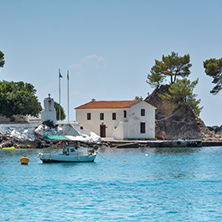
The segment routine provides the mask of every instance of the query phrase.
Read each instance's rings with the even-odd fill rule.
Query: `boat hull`
[[[64,162],[68,163],[85,162],[94,162],[95,158],[96,158],[97,154],[89,155],[74,155],[56,154],[46,154],[40,153],[39,156],[43,163],[59,163]]]

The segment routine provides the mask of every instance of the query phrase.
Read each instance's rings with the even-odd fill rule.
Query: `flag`
[[[59,73],[59,78],[63,78],[64,77],[60,74],[62,73]]]
[[[67,80],[69,80],[69,73],[67,73]]]

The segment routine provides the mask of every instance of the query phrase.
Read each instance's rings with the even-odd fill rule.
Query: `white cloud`
[[[71,67],[71,68],[78,69],[82,69],[89,68],[98,69],[104,67],[105,63],[104,65],[105,61],[104,58],[100,56],[94,55],[89,55],[79,61],[79,63],[72,64]]]

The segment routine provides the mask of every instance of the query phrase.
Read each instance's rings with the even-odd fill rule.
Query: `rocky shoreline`
[[[195,148],[193,147],[215,146],[222,146],[222,141],[217,141],[187,140],[151,140],[153,141],[147,140],[113,140],[109,140],[105,139],[98,143],[97,142],[93,142],[89,144],[81,142],[81,146],[82,145],[93,147],[96,143],[99,147],[122,148],[146,148],[173,147],[171,148],[180,147],[188,147]],[[0,138],[0,149],[6,148],[9,147],[13,147],[16,149],[24,149],[45,148],[61,148],[61,144],[60,146],[61,141],[54,141],[53,143],[50,141],[43,141],[39,138],[37,138],[33,141],[29,141],[27,140],[23,141],[19,141],[13,138],[1,135]]]
[[[159,135],[159,139],[153,140],[122,140],[106,139],[108,138],[102,139],[98,144],[98,141],[95,141],[89,144],[82,143],[82,145],[92,146],[96,144],[100,147],[104,147],[127,148],[135,148],[146,147],[151,148],[156,147],[154,148],[161,147],[191,147],[214,146],[222,146],[222,127],[207,127],[203,126],[203,121],[199,120],[201,124],[198,125],[205,129],[201,131],[197,130],[200,136],[192,138],[184,139],[176,138],[172,138],[168,139],[169,133],[166,129],[163,121],[161,124],[157,124],[157,139]],[[27,137],[25,135],[21,135],[17,133],[13,134],[14,130],[11,129],[12,134],[6,133],[5,133],[0,130],[0,149],[9,147],[13,147],[17,149],[24,148],[30,149],[31,148],[61,148],[60,143],[62,141],[41,141],[41,135],[37,133],[33,132],[33,136],[31,133],[31,139],[23,139]],[[166,139],[164,140],[161,139],[160,130],[158,128],[162,128],[160,126],[164,127],[164,130],[166,130]],[[191,129],[184,124],[183,129],[191,130],[192,133],[194,129]],[[177,125],[176,120],[173,124]],[[182,130],[177,130],[179,134],[181,131]],[[185,130],[186,136],[188,134]],[[168,122],[166,120],[165,124]],[[195,135],[195,133],[192,134]]]
[[[45,135],[65,135],[76,136],[82,140],[92,142],[96,142],[100,141],[100,137],[93,133],[89,131],[81,131],[78,124],[72,124],[68,123],[66,124],[62,124],[55,128],[51,128],[41,124],[10,124],[0,125],[0,149],[8,148],[12,147],[13,148],[43,148],[52,146],[56,148],[60,146],[61,141],[44,141],[40,139]]]
[[[106,138],[99,141],[95,141],[90,144],[82,144],[92,146],[96,144],[102,147],[129,148],[150,147],[190,147],[213,146],[222,146],[222,126],[206,127],[203,122],[200,118],[195,116],[195,121],[191,121],[191,118],[185,122],[176,120],[174,119],[178,119],[178,113],[185,108],[184,107],[177,111],[170,116],[172,117],[156,121],[156,140],[120,140],[108,139]],[[5,132],[0,130],[0,149],[9,147],[13,147],[17,149],[23,148],[46,148],[50,147],[55,148],[61,148],[60,143],[62,141],[41,141],[41,134],[35,132],[35,130],[27,136],[27,130],[22,129],[24,133],[18,133],[11,127],[9,132]],[[166,136],[165,140],[162,140],[161,135],[161,131],[166,131]],[[175,137],[176,132],[181,137]],[[172,129],[172,127],[176,127],[176,129]],[[190,113],[187,110],[186,113]],[[183,139],[184,136],[187,139]]]

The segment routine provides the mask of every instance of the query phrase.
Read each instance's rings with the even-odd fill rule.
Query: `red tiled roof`
[[[118,108],[128,108],[141,101],[139,100],[132,100],[128,101],[92,101],[75,108],[76,109],[101,109]]]

